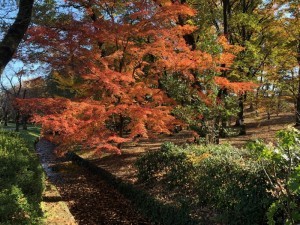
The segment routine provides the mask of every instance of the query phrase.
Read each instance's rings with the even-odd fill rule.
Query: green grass
[[[23,130],[21,125],[20,127],[19,134],[21,138],[23,138],[29,148],[31,148],[33,145],[35,140],[40,136],[40,132],[41,130],[40,126],[30,125],[28,125],[27,130]],[[15,129],[15,124],[13,123],[9,123],[7,127],[5,127],[2,125],[0,125],[0,129],[11,131],[14,131]]]
[[[32,126],[28,126],[27,130],[22,130],[18,131],[20,132],[20,137],[24,139],[28,146],[32,146],[34,142],[40,135],[40,129],[41,131],[40,127]]]

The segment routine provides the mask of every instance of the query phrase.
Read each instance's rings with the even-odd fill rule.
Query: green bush
[[[171,143],[166,143],[161,146],[161,151],[155,152],[149,152],[143,157],[136,161],[136,165],[138,169],[138,177],[139,181],[146,182],[151,182],[154,180],[160,180],[165,181],[169,188],[179,186],[184,186],[191,179],[194,174],[194,168],[192,163],[189,159],[186,153],[180,148]]]
[[[271,187],[265,179],[265,175],[260,165],[251,159],[247,152],[241,149],[237,149],[230,146],[221,145],[219,146],[209,146],[198,149],[198,157],[202,155],[202,159],[194,164],[197,169],[197,182],[196,187],[199,200],[199,205],[207,207],[216,212],[218,220],[226,224],[263,224],[266,222],[265,213],[272,201],[272,196],[266,191]]]
[[[161,151],[147,153],[137,161],[138,175],[139,181],[146,183],[154,183],[154,181],[163,181],[167,188],[175,191],[180,189],[181,198],[185,198],[185,202],[190,202],[190,208],[205,208],[216,215],[213,220],[227,224],[262,224],[266,222],[265,212],[271,204],[274,199],[267,190],[271,187],[265,178],[264,170],[259,163],[251,159],[251,155],[246,150],[238,149],[228,145],[190,146],[184,148],[168,143],[163,145]]]
[[[279,131],[277,135],[278,140],[276,144],[271,144],[267,145],[260,141],[251,142],[247,145],[253,156],[264,170],[265,176],[271,186],[269,190],[276,200],[272,204],[269,209],[267,214],[268,218],[268,223],[271,225],[279,224],[295,225],[300,223],[300,131],[293,128],[288,128],[287,130]]]
[[[10,132],[0,131],[0,210],[0,224],[40,224],[39,218],[41,215],[40,204],[43,188],[43,184],[44,174],[36,156],[31,152],[29,150],[25,142],[16,133]]]

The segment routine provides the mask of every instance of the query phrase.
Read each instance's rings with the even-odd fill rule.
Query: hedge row
[[[24,140],[20,138],[18,134],[13,132],[0,131],[0,224],[41,224],[41,220],[42,212],[40,208],[40,204],[42,197],[44,175],[40,164],[36,156],[28,148]]]
[[[66,156],[71,160],[77,163],[78,165],[83,166],[88,169],[92,172],[99,175],[104,178],[107,182],[115,188],[127,198],[132,201],[142,214],[143,214],[152,221],[156,223],[167,225],[183,225],[181,224],[190,225],[194,225],[199,224],[199,221],[193,220],[189,215],[185,208],[178,208],[169,204],[164,204],[153,197],[146,192],[129,183],[123,181],[104,169],[95,165],[89,161],[85,160],[74,153],[70,152]]]

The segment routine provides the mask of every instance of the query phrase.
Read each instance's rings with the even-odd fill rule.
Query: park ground
[[[79,224],[152,224],[148,220],[141,215],[129,201],[100,178],[90,173],[89,171],[74,164],[64,158],[59,158],[53,154],[54,145],[42,139],[38,144],[36,149],[42,164],[48,175],[46,182],[46,187],[43,198],[42,206],[45,216],[45,224],[56,225],[64,224],[68,225]],[[137,180],[136,176],[137,172],[134,165],[135,160],[148,151],[153,151],[158,150],[161,144],[165,142],[174,142],[180,144],[188,143],[191,137],[189,131],[183,131],[173,135],[161,135],[155,139],[147,140],[141,140],[135,143],[130,143],[124,146],[121,155],[109,155],[111,154],[96,155],[91,152],[77,152],[80,156],[105,169],[125,181],[135,184]],[[232,137],[221,140],[221,143],[228,143],[238,147],[241,147],[250,140],[262,139],[266,142],[273,142],[277,131],[293,125],[294,121],[294,117],[292,113],[283,113],[271,116],[269,121],[266,116],[257,117],[253,117],[249,114],[246,115],[247,134],[242,136]],[[29,142],[33,143],[39,135],[39,129],[35,127],[29,127],[28,131],[21,131],[21,135]],[[158,193],[152,192],[154,195]]]
[[[163,142],[172,142],[180,144],[184,144],[189,142],[191,138],[191,134],[187,131],[183,131],[178,134],[171,135],[164,135],[152,140],[144,140],[138,143],[131,143],[124,147],[121,155],[104,155],[101,157],[88,153],[80,153],[81,156],[106,169],[115,175],[127,181],[135,183],[136,179],[136,170],[134,166],[135,160],[143,154],[148,151],[158,150]],[[270,120],[267,119],[267,115],[263,115],[258,117],[253,117],[252,114],[246,114],[245,123],[247,128],[246,135],[226,138],[220,140],[221,143],[227,143],[238,147],[242,147],[250,140],[262,139],[266,143],[275,141],[276,132],[283,129],[294,125],[294,115],[287,112],[271,116]]]

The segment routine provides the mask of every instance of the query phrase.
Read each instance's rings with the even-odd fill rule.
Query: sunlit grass
[[[28,147],[32,147],[35,140],[40,136],[40,132],[41,128],[39,126],[33,125],[28,125],[27,130],[23,130],[21,125],[18,134],[19,132],[20,137],[24,139]],[[15,124],[11,123],[9,123],[6,127],[2,125],[0,125],[0,129],[11,131],[14,131],[15,129]]]

